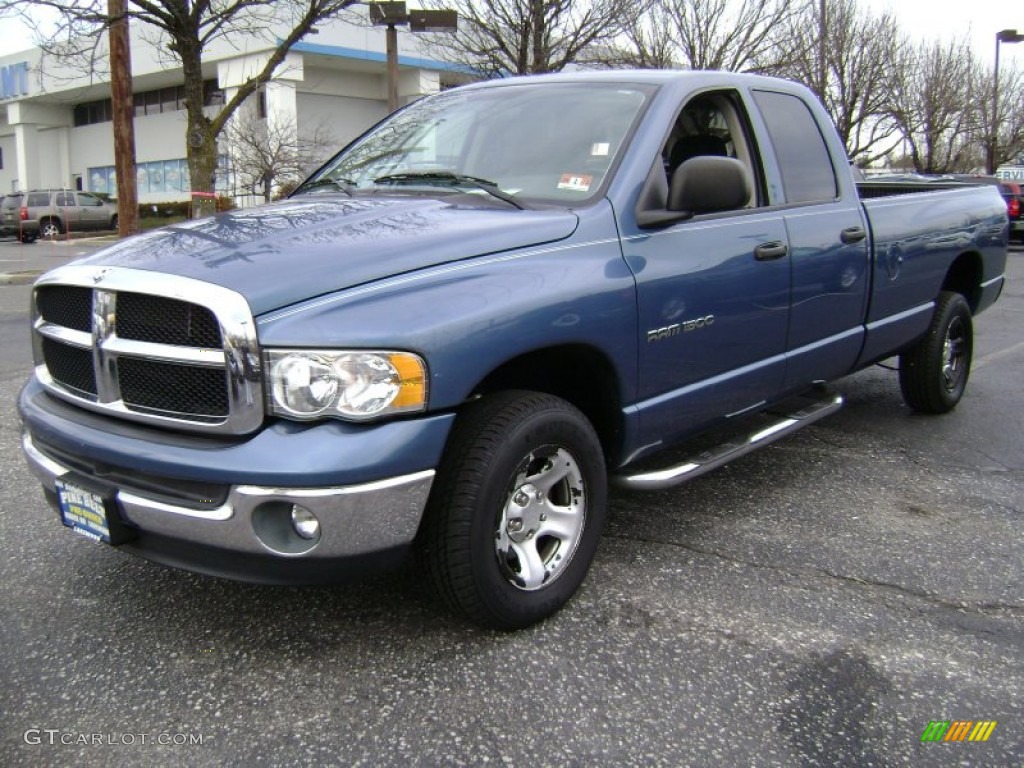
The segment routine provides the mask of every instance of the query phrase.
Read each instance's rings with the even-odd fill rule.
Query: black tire
[[[55,237],[64,233],[64,229],[59,219],[53,218],[49,218],[41,221],[40,223],[39,236],[45,238],[50,238]]]
[[[899,375],[902,394],[905,401],[912,409],[923,413],[940,414],[949,412],[959,403],[965,391],[969,376],[973,350],[973,329],[971,311],[964,297],[960,293],[942,292],[939,297],[928,333],[913,347],[900,356]]]
[[[22,232],[19,236],[20,242],[24,244],[29,244],[34,243],[37,239],[37,235],[34,233],[26,232]]]
[[[111,219],[110,225],[109,229],[116,231],[118,230],[119,219],[117,214],[114,214]]]
[[[506,630],[527,627],[557,612],[575,593],[585,577],[595,554],[606,513],[607,483],[603,452],[593,426],[579,410],[560,398],[536,392],[505,391],[467,405],[457,421],[433,488],[420,538],[420,554],[437,591],[452,608],[483,627]]]

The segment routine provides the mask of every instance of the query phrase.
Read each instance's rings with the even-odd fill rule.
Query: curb
[[[24,285],[33,283],[37,277],[43,274],[43,270],[29,270],[25,271],[6,273],[0,273],[0,286],[5,285]]]

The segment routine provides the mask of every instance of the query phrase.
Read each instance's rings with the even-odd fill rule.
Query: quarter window
[[[837,182],[830,155],[820,130],[806,104],[796,96],[777,92],[756,90],[753,95],[767,127],[779,166],[787,203],[832,201],[837,197]]]

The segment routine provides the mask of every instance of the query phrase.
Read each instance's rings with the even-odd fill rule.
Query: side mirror
[[[698,156],[683,162],[674,172],[671,181],[667,205],[669,211],[697,214],[733,210],[747,206],[752,196],[752,185],[745,165],[734,159],[716,156]]]
[[[718,156],[698,156],[683,162],[673,173],[670,185],[666,185],[660,163],[655,164],[642,190],[636,209],[637,224],[642,228],[661,228],[689,218],[697,214],[734,210],[746,206],[752,197],[753,189],[749,174],[745,166],[735,159]]]

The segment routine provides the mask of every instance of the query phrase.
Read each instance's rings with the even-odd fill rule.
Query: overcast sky
[[[864,5],[875,10],[889,9],[896,15],[904,29],[917,37],[933,39],[969,35],[975,53],[990,65],[994,59],[995,33],[1002,29],[1017,28],[1024,32],[1024,3],[1005,0],[858,0]],[[0,21],[0,56],[31,47],[30,34],[14,21]],[[1001,51],[1001,62],[1013,58],[1024,67],[1024,43],[1014,45],[1003,45]]]

